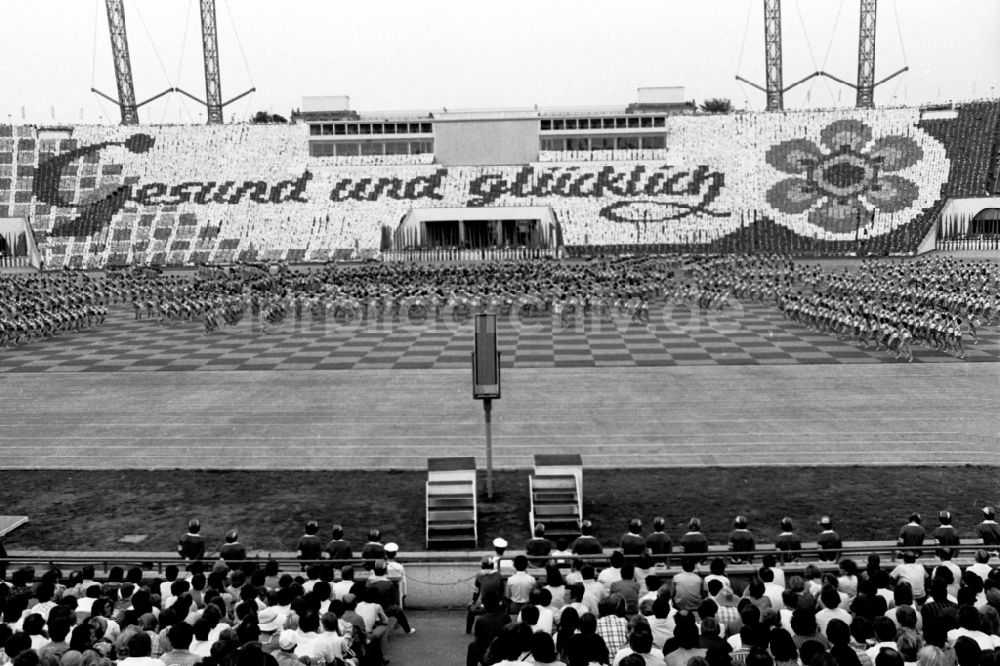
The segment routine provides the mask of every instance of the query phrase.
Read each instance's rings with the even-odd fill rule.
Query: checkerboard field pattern
[[[0,372],[85,372],[215,370],[319,370],[468,368],[473,344],[471,322],[400,321],[346,322],[288,319],[283,325],[265,333],[249,315],[239,326],[204,336],[201,322],[180,322],[162,325],[151,319],[134,320],[131,310],[113,308],[104,326],[0,351]],[[864,350],[857,344],[788,323],[774,307],[743,303],[734,310],[708,314],[681,307],[653,308],[650,323],[631,322],[628,314],[600,320],[593,316],[560,323],[549,317],[523,321],[500,315],[498,329],[504,367],[556,367],[902,363],[885,351]],[[968,360],[960,361],[948,354],[915,346],[914,363],[1000,361],[1000,334],[995,328],[981,331],[978,346],[967,337]]]

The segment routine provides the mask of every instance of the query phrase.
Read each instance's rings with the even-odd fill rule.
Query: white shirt
[[[984,582],[992,569],[992,567],[988,563],[974,563],[967,568],[966,571],[970,571],[977,574]]]
[[[162,660],[153,658],[148,656],[146,657],[128,657],[117,662],[119,666],[165,666],[165,664]]]
[[[207,657],[211,655],[211,649],[213,642],[212,640],[201,641],[197,639],[193,639],[188,649],[192,653],[203,657]]]
[[[816,621],[819,633],[825,636],[829,622],[834,619],[839,619],[844,621],[849,626],[853,619],[850,613],[839,607],[835,609],[823,609],[816,613]]]
[[[644,658],[647,666],[664,666],[666,662],[662,651],[654,646],[649,653],[640,655]],[[624,658],[632,654],[637,654],[629,647],[624,647],[616,653],[613,659],[612,666],[618,666]]]
[[[621,572],[619,568],[609,567],[602,570],[598,576],[597,581],[601,583],[609,594],[610,592],[610,588],[612,583],[622,580]]]
[[[538,622],[532,626],[533,631],[537,633],[539,631],[552,634],[554,623],[554,613],[546,607],[538,607],[539,615]],[[516,622],[521,622],[521,615],[519,611]]]
[[[961,628],[949,630],[947,637],[949,645],[954,646],[954,643],[961,637],[969,637],[976,641],[982,651],[991,651],[995,648],[995,644],[991,636],[981,631],[972,631]]]
[[[882,648],[890,648],[898,651],[897,643],[890,641],[886,642],[880,642],[871,647],[866,650],[866,654],[870,657],[873,663]]]
[[[349,593],[355,581],[346,581],[342,580],[331,585],[333,595],[335,599],[341,600],[343,596]]]

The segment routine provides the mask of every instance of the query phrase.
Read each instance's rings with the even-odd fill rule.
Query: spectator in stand
[[[837,580],[837,586],[839,591],[846,594],[850,597],[855,597],[858,591],[859,579],[859,570],[857,564],[854,560],[848,558],[843,560],[839,563],[839,567],[841,574]]]
[[[173,624],[169,629],[167,635],[171,650],[163,654],[160,658],[166,666],[193,666],[202,659],[188,650],[194,637],[192,626],[183,621]]]
[[[692,612],[698,609],[703,599],[703,584],[701,576],[695,572],[695,561],[691,558],[684,558],[681,563],[682,571],[675,574],[672,583],[673,591],[671,599],[675,608],[679,611],[688,611]]]
[[[372,647],[377,646],[384,662],[388,660],[388,651],[390,634],[397,624],[397,620],[388,616],[379,602],[381,598],[379,590],[372,588],[367,588],[364,593],[363,600],[356,605],[356,613],[364,620],[366,634]]]
[[[205,551],[205,542],[204,538],[200,533],[200,521],[196,519],[191,519],[188,524],[188,532],[179,539],[177,550],[178,554],[185,560],[194,561],[200,560],[204,557]]]
[[[688,530],[681,538],[679,543],[685,555],[692,556],[695,561],[699,563],[704,563],[707,559],[706,555],[708,552],[708,542],[707,538],[701,531],[701,524],[699,518],[693,517],[688,524]]]
[[[271,653],[279,666],[299,666],[303,663],[295,652],[297,645],[297,632],[292,629],[285,629],[280,634],[278,640],[278,649]]]
[[[563,615],[567,609],[572,608],[578,618],[588,612],[596,617],[599,615],[599,602],[603,597],[596,594],[590,590],[582,583],[575,583],[569,587],[568,598],[569,603],[563,608]],[[562,613],[556,622],[562,623]]]
[[[612,583],[610,587],[610,591],[612,595],[617,594],[624,598],[626,606],[625,614],[629,617],[634,616],[638,609],[638,601],[642,586],[635,578],[635,565],[631,562],[626,561],[622,566],[620,571],[621,575],[621,579]]]
[[[332,529],[332,538],[326,545],[325,549],[329,558],[333,561],[333,566],[342,566],[348,561],[353,560],[353,551],[349,542],[344,539],[343,529],[340,524],[335,524]]]
[[[673,544],[670,535],[665,532],[666,524],[665,518],[661,516],[656,516],[653,521],[653,531],[646,539],[646,543],[648,551],[653,557],[654,562],[660,564],[669,565],[669,555],[671,554]]]
[[[469,606],[466,621],[466,634],[472,633],[474,619],[485,612],[485,600],[489,594],[499,599],[504,599],[505,585],[502,575],[494,568],[492,558],[488,556],[484,556],[481,561],[481,568],[475,579],[472,601]]]
[[[779,612],[784,608],[783,593],[785,588],[775,582],[775,569],[763,567],[758,571],[758,576],[764,587],[764,594],[771,602],[771,608]]]
[[[597,579],[604,587],[605,596],[609,593],[612,583],[621,580],[621,568],[626,561],[623,552],[619,550],[616,550],[611,553],[608,566],[603,568],[598,575]]]
[[[558,659],[553,639],[550,633],[538,631],[532,636],[531,649],[531,663],[541,666],[566,666],[566,664]]]
[[[710,616],[701,618],[700,629],[699,646],[707,651],[713,649],[718,649],[731,650],[728,644],[721,636],[722,628],[716,618]]]
[[[960,538],[958,530],[952,524],[952,515],[950,511],[943,510],[939,514],[939,521],[940,525],[932,532],[930,536],[937,541],[938,549],[936,553],[938,557],[943,559],[942,553],[949,559],[958,555],[959,552]]]
[[[603,548],[597,538],[593,534],[593,523],[589,520],[583,520],[580,527],[581,535],[574,540],[571,547],[571,552],[575,555],[600,555],[604,553]]]
[[[646,621],[638,621],[633,627],[629,635],[628,646],[621,649],[613,656],[612,666],[620,666],[625,658],[631,655],[641,656],[648,666],[665,664],[664,653],[653,645],[652,633]],[[697,645],[697,629],[694,633],[694,644]]]
[[[493,567],[507,576],[512,574],[513,561],[508,558],[503,557],[508,546],[508,542],[503,537],[495,537],[492,543],[494,550],[494,554],[491,559]]]
[[[627,533],[622,537],[620,545],[622,551],[626,557],[643,555],[646,551],[646,540],[642,535],[642,520],[635,518],[629,522]]]
[[[595,600],[591,612],[598,617],[597,608],[597,604],[602,600],[608,596],[608,592],[604,585],[595,578],[595,567],[590,564],[584,564],[580,571],[582,579],[582,584],[587,594]]]
[[[381,540],[381,532],[377,529],[371,529],[368,534],[368,542],[362,547],[361,559],[365,560],[366,566],[369,570],[376,560],[385,560],[385,554],[384,547]]]
[[[483,596],[483,613],[475,621],[473,629],[474,641],[469,645],[467,653],[467,666],[476,666],[484,660],[490,645],[504,627],[510,624],[510,617],[502,607],[502,598],[491,590]]]
[[[1000,524],[997,523],[994,508],[989,506],[982,508],[983,516],[983,520],[977,525],[976,530],[977,534],[980,538],[985,549],[992,554],[996,554],[1000,548]]]
[[[781,628],[777,628],[772,631],[769,638],[770,650],[773,657],[775,666],[799,666],[798,657],[798,650],[788,630]]]
[[[897,545],[902,548],[916,548],[922,546],[926,535],[925,529],[922,525],[922,520],[919,514],[915,512],[910,515],[909,520],[900,530]],[[922,551],[918,550],[912,550],[917,559],[922,555]]]
[[[545,565],[552,550],[553,546],[552,542],[545,537],[545,525],[540,522],[534,526],[533,535],[526,543],[524,549],[532,566],[540,567]]]
[[[876,619],[872,624],[872,628],[874,632],[876,641],[866,652],[871,659],[878,664],[878,658],[881,651],[885,649],[896,651],[897,628],[893,622],[887,618],[882,617]]]
[[[852,622],[852,616],[848,611],[840,607],[842,599],[836,587],[829,585],[825,585],[820,595],[820,601],[823,608],[815,613],[815,621],[817,625],[819,633],[825,635],[827,625],[831,619],[840,619],[847,623]]]
[[[932,645],[925,645],[925,647],[921,648],[917,655],[917,666],[954,666],[955,662],[953,654],[949,654],[939,647]]]
[[[700,638],[698,628],[692,615],[683,615],[678,617],[677,623],[674,632],[674,641],[677,648],[665,653],[665,663],[669,666],[687,666],[689,660],[698,657],[704,657],[707,651],[700,643]]]
[[[730,552],[743,554],[731,556],[731,562],[740,564],[747,563],[752,563],[753,559],[752,553],[755,549],[755,539],[752,533],[748,528],[748,519],[744,516],[740,515],[735,518],[734,523],[734,528],[729,535],[729,544]]]
[[[152,647],[152,643],[149,635],[144,632],[137,632],[128,638],[127,647],[127,657],[117,662],[119,666],[164,666],[164,662],[159,659],[155,659],[150,656]]]
[[[411,627],[407,617],[401,606],[396,585],[386,577],[387,570],[385,561],[376,561],[371,574],[366,582],[366,590],[374,589],[377,593],[377,603],[381,606],[388,617],[394,619],[403,632],[409,634],[415,633],[415,629]]]
[[[974,555],[974,563],[967,568],[965,572],[970,572],[976,575],[985,582],[989,577],[993,569],[989,564],[990,554],[986,549],[978,549]]]
[[[558,566],[550,563],[546,568],[546,577],[545,584],[542,589],[548,591],[551,597],[551,606],[556,610],[560,609],[566,604],[567,591],[564,579]]]
[[[818,557],[821,561],[837,561],[840,557],[840,550],[843,546],[840,535],[833,528],[832,519],[828,516],[823,516],[819,523],[821,531],[817,538],[817,545],[820,550]]]
[[[728,586],[723,586],[719,580],[708,582],[707,589],[710,596],[717,603],[716,619],[725,627],[727,638],[738,634],[742,624],[741,616],[738,608],[740,599]]]
[[[790,517],[783,517],[780,523],[780,527],[781,531],[775,539],[775,547],[782,552],[781,561],[788,563],[796,561],[800,556],[796,551],[801,550],[801,541],[797,534],[795,534]]]
[[[626,611],[625,599],[621,595],[613,594],[599,604],[600,616],[597,622],[596,633],[603,638],[609,652],[617,652],[628,644],[628,622],[625,617]]]
[[[908,551],[903,554],[903,563],[895,567],[890,573],[890,577],[898,583],[905,582],[909,584],[911,588],[914,600],[918,605],[923,603],[926,596],[926,589],[925,585],[926,575],[926,571],[923,565],[917,563],[917,555],[912,551]]]
[[[535,588],[536,581],[534,577],[527,573],[528,559],[525,555],[517,555],[514,559],[515,574],[506,581],[505,596],[508,601],[508,606],[510,614],[516,614],[520,612],[521,608],[529,602],[531,591]]]
[[[720,581],[724,587],[731,588],[732,584],[726,573],[726,562],[724,558],[720,557],[714,557],[709,565],[709,572],[704,581],[705,585],[714,580]]]
[[[848,624],[839,619],[832,619],[827,626],[826,637],[829,647],[830,653],[837,661],[838,666],[843,666],[847,664],[853,664],[853,666],[861,666],[863,658],[868,666],[873,666],[864,649],[852,645],[850,629]]]
[[[959,606],[949,599],[948,582],[942,577],[937,577],[932,580],[930,587],[930,600],[921,607],[921,618],[925,626],[931,621],[949,616],[953,621],[957,621]],[[897,610],[897,619],[899,614]]]
[[[239,568],[247,558],[247,552],[244,546],[239,543],[239,536],[237,530],[230,530],[225,536],[225,543],[219,549],[219,555],[231,569]]]
[[[957,639],[954,644],[954,652],[957,666],[978,666],[982,665],[983,649],[972,637],[962,636]],[[991,648],[987,651],[992,653]],[[882,666],[878,664],[875,666]]]
[[[305,534],[298,540],[298,559],[306,561],[318,560],[322,559],[323,553],[323,543],[318,535],[319,527],[317,521],[311,520],[305,524]],[[303,565],[304,569],[307,566]]]
[[[385,543],[386,563],[385,561],[387,576],[389,579],[395,582],[398,590],[398,602],[401,608],[405,605],[405,601],[407,594],[407,579],[404,566],[396,560],[397,555],[400,547],[394,542]]]
[[[995,638],[982,630],[982,620],[979,612],[975,607],[966,605],[959,608],[957,614],[958,627],[949,631],[947,637],[949,642],[957,647],[958,641],[963,637],[973,640],[983,652],[992,654],[996,647]]]
[[[897,583],[893,591],[893,607],[888,609],[884,615],[894,622],[899,627],[903,626],[903,622],[899,618],[900,614],[908,612],[901,609],[908,608],[916,615],[916,624],[918,628],[922,626],[922,619],[916,613],[913,600],[912,589],[909,583],[902,581]]]
[[[340,580],[336,582],[332,585],[332,594],[334,599],[342,599],[346,594],[350,593],[355,583],[355,571],[353,566],[349,565],[344,565],[340,571]],[[290,603],[291,597],[286,596],[292,592],[288,587],[279,588],[277,597],[280,606],[285,606]]]

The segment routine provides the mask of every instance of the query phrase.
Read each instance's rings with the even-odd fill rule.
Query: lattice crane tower
[[[781,39],[781,11],[780,0],[764,0],[765,56],[766,88],[766,109],[770,111],[783,110],[782,52]]]
[[[223,124],[223,108],[218,51],[215,4],[215,0],[200,0],[200,7],[206,92],[207,124]]]
[[[123,0],[106,0],[106,7],[118,93],[118,103],[121,114],[121,124],[126,125],[138,125],[138,115],[128,45],[124,13]]]
[[[877,0],[860,0],[860,15],[856,108],[874,108],[875,69],[875,49]]]

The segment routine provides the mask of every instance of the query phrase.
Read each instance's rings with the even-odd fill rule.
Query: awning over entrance
[[[1000,215],[1000,197],[983,197],[979,198],[972,198],[950,199],[945,206],[941,214],[940,238],[951,238],[969,235],[971,233],[984,233],[973,229],[973,222],[977,220],[996,220]]]
[[[503,207],[423,208],[411,210],[403,219],[393,235],[393,249],[419,248],[424,247],[465,248],[500,247],[517,248],[551,248],[557,246],[559,238],[558,223],[550,207],[544,206],[507,206]]]

